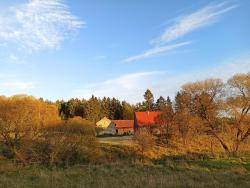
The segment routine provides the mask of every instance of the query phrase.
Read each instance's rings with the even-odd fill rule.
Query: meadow
[[[100,139],[102,149],[104,149],[106,154],[109,153],[110,156],[106,157],[101,163],[93,163],[61,167],[52,166],[46,167],[35,164],[23,167],[21,166],[15,166],[10,160],[0,160],[0,187],[26,188],[33,187],[82,187],[101,187],[105,188],[112,187],[150,187],[210,187],[250,187],[250,153],[243,153],[237,157],[223,157],[213,158],[210,156],[187,153],[185,155],[176,153],[171,155],[162,155],[163,151],[158,148],[154,151],[154,155],[146,155],[154,157],[148,157],[141,160],[131,152],[131,145],[132,141],[126,138],[125,141],[110,139],[104,139]]]

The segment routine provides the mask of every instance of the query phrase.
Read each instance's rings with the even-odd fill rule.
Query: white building
[[[99,121],[96,123],[97,133],[98,136],[103,135],[115,135],[116,133],[116,129],[114,123],[110,120],[107,118],[105,117],[103,118]]]

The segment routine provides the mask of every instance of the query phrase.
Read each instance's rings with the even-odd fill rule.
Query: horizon
[[[0,55],[1,61],[0,80],[0,95],[9,96],[19,94],[31,95],[37,98],[41,97],[53,101],[62,99],[67,100],[74,98],[89,98],[93,95],[99,98],[105,97],[113,97],[133,103],[142,101],[144,91],[149,88],[157,98],[160,96],[173,98],[183,84],[209,78],[219,78],[225,81],[236,73],[245,73],[250,72],[250,26],[248,22],[250,15],[250,2],[246,0],[217,1],[201,0],[196,2],[180,0],[175,2],[165,1],[119,1],[109,0],[105,1],[89,0],[78,2],[66,0],[23,0],[19,1],[15,0],[10,2],[6,1],[0,2]]]

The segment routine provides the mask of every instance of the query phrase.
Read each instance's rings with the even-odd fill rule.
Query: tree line
[[[68,101],[56,101],[59,111],[59,113],[62,119],[66,119],[71,118],[78,116],[91,121],[96,122],[98,121],[105,116],[110,119],[133,119],[134,106],[125,101],[122,101],[122,102],[115,98],[103,97],[102,99],[98,98],[93,95],[90,99],[86,100],[87,99],[81,99],[73,98]]]
[[[88,100],[72,99],[68,101],[61,101],[51,102],[24,95],[20,95],[9,97],[0,96],[0,144],[4,144],[5,149],[1,151],[7,157],[15,159],[25,164],[30,161],[39,161],[46,164],[55,163],[67,163],[73,159],[80,157],[82,161],[93,159],[96,155],[95,122],[105,116],[111,119],[133,119],[133,115],[134,111],[158,111],[162,112],[156,119],[157,125],[151,127],[150,134],[156,137],[159,143],[166,145],[182,142],[182,147],[189,145],[195,145],[205,148],[210,147],[211,152],[219,148],[230,154],[236,154],[239,150],[249,146],[250,128],[250,73],[233,75],[226,83],[219,79],[210,79],[184,84],[176,95],[172,102],[168,96],[167,99],[161,96],[156,101],[152,92],[148,89],[144,94],[144,101],[133,105],[125,101],[120,102],[118,99],[105,97],[101,99],[93,96]],[[138,135],[138,142],[145,144],[145,136]]]
[[[134,111],[160,111],[166,107],[164,106],[172,106],[172,103],[169,97],[165,98],[161,96],[154,103],[154,97],[152,92],[148,88],[143,96],[145,100],[134,105],[126,101],[121,101],[115,98],[106,97],[98,98],[93,95],[88,100],[84,99],[73,98],[67,101],[57,100],[54,104],[58,105],[59,114],[62,119],[66,119],[71,118],[78,116],[91,121],[95,122],[99,120],[104,117],[106,117],[112,120],[132,120],[134,117]],[[54,102],[46,101],[46,102],[51,104]]]

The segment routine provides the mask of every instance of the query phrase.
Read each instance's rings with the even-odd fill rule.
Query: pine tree
[[[164,97],[160,96],[158,100],[157,98],[155,109],[159,111],[161,111],[165,109],[166,109],[167,106],[167,102]]]
[[[149,89],[147,89],[144,95],[145,102],[145,106],[147,111],[152,111],[154,106],[154,97],[152,93]]]
[[[123,101],[122,104],[122,119],[128,120],[132,120],[134,117],[134,111],[133,106],[132,106],[128,103],[125,101]]]

